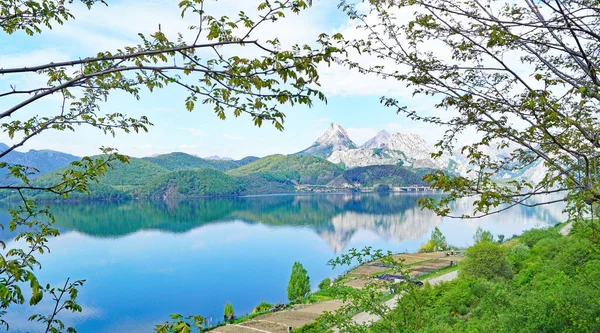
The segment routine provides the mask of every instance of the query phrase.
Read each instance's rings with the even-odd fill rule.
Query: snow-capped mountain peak
[[[391,136],[391,134],[385,130],[382,130],[377,133],[377,135],[360,146],[360,148],[369,149],[375,149],[386,148],[389,140]]]
[[[320,137],[308,148],[298,153],[298,154],[319,156],[325,158],[335,151],[342,151],[357,148],[356,144],[350,139],[346,131],[338,124],[332,123],[321,137]]]
[[[328,145],[339,148],[333,150],[343,150],[348,149],[350,145],[347,143],[352,142],[344,128],[343,128],[338,124],[332,122],[324,134],[316,140],[314,144]]]

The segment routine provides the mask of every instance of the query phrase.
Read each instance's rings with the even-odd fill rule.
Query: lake
[[[87,280],[78,297],[85,310],[79,315],[61,316],[66,323],[85,333],[108,332],[150,332],[155,324],[164,322],[171,313],[212,316],[214,322],[222,320],[223,307],[227,301],[232,303],[237,315],[246,314],[262,301],[285,302],[287,284],[293,261],[300,261],[308,271],[313,289],[324,277],[334,277],[348,268],[332,270],[326,262],[349,249],[370,246],[396,252],[412,252],[425,243],[434,227],[439,227],[451,245],[465,246],[471,243],[477,226],[508,237],[528,229],[552,225],[563,220],[560,206],[527,208],[518,207],[499,214],[476,220],[441,218],[428,211],[421,211],[416,204],[418,194],[336,194],[332,195],[292,195],[188,200],[173,202],[131,201],[115,203],[101,202],[51,205],[62,235],[50,242],[51,254],[41,257],[43,267],[38,276],[42,282],[61,286],[67,277]],[[13,306],[4,317],[9,323],[11,332],[36,332],[37,327],[26,319],[31,313],[31,308]],[[51,304],[43,301],[37,308],[37,312],[49,313]],[[455,212],[465,211],[469,203],[463,202],[454,207]],[[0,238],[12,247],[11,235],[5,232]],[[5,226],[10,217],[5,209],[0,217]]]

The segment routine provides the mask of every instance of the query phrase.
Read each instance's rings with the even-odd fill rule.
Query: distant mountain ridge
[[[383,129],[369,140],[359,147],[352,141],[343,127],[338,124],[332,123],[321,137],[316,140],[311,146],[297,154],[315,156],[325,158],[333,163],[342,165],[349,168],[382,165],[394,165],[417,169],[421,168],[451,170],[451,165],[449,156],[443,156],[437,159],[432,159],[431,154],[435,149],[417,134],[391,133]]]
[[[468,176],[469,169],[464,157],[444,155],[435,159],[430,156],[436,150],[417,134],[393,133],[383,130],[359,147],[353,142],[344,128],[337,124],[332,124],[310,147],[295,154],[287,155],[272,155],[261,158],[251,156],[236,160],[218,157],[204,158],[180,152],[176,152],[141,158],[131,158],[127,164],[116,163],[100,180],[100,184],[90,184],[91,197],[83,193],[72,193],[69,198],[81,200],[98,199],[107,200],[133,198],[151,198],[172,199],[205,196],[234,196],[302,192],[370,191],[418,185],[426,186],[421,176],[432,171],[439,170]],[[41,173],[32,183],[43,188],[58,183],[67,165],[80,157],[48,150],[11,153],[2,160],[38,168]],[[498,174],[498,179],[513,179],[517,177],[536,179],[543,176],[544,165],[540,163],[515,173]],[[499,158],[505,158],[510,151],[495,151],[490,146],[490,153]],[[37,198],[57,200],[55,196],[48,193],[33,193]],[[0,194],[5,197],[12,194],[6,191]],[[6,145],[0,144],[0,149],[9,149]],[[12,178],[12,183],[19,182]]]
[[[26,152],[21,152],[14,150],[10,152],[2,158],[2,162],[15,165],[17,164],[29,167],[39,171],[32,177],[35,177],[66,166],[72,162],[81,158],[67,153],[50,150],[34,150],[32,149]],[[8,170],[3,168],[0,172],[0,184],[14,183],[15,179],[8,178]],[[0,142],[0,151],[3,152],[7,151],[10,147],[5,144]]]

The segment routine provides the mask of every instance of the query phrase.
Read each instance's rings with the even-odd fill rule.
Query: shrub
[[[268,311],[274,306],[272,304],[262,301],[264,302],[259,303],[253,310],[252,314]]]
[[[320,290],[325,290],[330,288],[331,284],[331,279],[329,278],[325,278],[320,282],[318,286]]]
[[[234,320],[235,316],[233,306],[230,302],[227,302],[224,308],[224,319],[226,322],[230,322]]]
[[[287,289],[288,295],[288,299],[293,302],[298,301],[305,297],[310,291],[310,279],[305,268],[299,262],[295,262],[293,265],[291,274]]]
[[[520,269],[521,263],[526,259],[529,254],[530,250],[528,246],[524,244],[520,243],[519,243],[510,250],[507,257],[510,262],[515,268]]]
[[[540,240],[545,239],[556,239],[562,237],[560,233],[556,229],[552,228],[548,228],[546,229],[533,229],[526,231],[519,237],[519,241],[524,244],[531,248],[533,248]]]
[[[435,247],[435,243],[431,240],[428,241],[428,242],[420,247],[418,251],[419,253],[423,253],[434,252]]]
[[[462,262],[461,275],[477,278],[482,278],[488,280],[494,280],[500,278],[508,278],[512,277],[512,272],[510,264],[506,256],[505,249],[496,243],[488,242],[482,242],[466,250],[467,258]]]

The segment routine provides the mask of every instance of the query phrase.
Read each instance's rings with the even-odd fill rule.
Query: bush
[[[233,306],[230,302],[227,302],[224,308],[224,319],[226,322],[230,322],[234,320],[235,316]]]
[[[460,266],[462,266],[460,271],[461,275],[477,278],[482,278],[488,280],[494,280],[500,278],[508,278],[512,277],[512,272],[510,264],[506,256],[505,249],[496,243],[488,242],[482,242],[469,248],[466,252],[467,256]]]
[[[259,303],[253,310],[252,313],[254,314],[262,312],[269,311],[273,306],[272,304],[262,301],[264,302]]]
[[[520,243],[519,243],[510,250],[507,257],[509,261],[515,268],[519,269],[521,265],[521,264],[527,257],[529,255],[530,249],[527,245]]]
[[[526,231],[519,237],[519,241],[524,244],[531,248],[533,248],[540,240],[545,239],[556,239],[562,237],[558,230],[551,228],[545,229],[533,229]]]
[[[318,286],[320,290],[325,290],[330,288],[331,284],[331,279],[329,278],[325,278],[320,282]]]
[[[287,289],[288,295],[288,299],[293,302],[298,301],[305,297],[310,291],[310,279],[307,272],[304,268],[301,263],[295,262],[293,265],[291,274]]]

